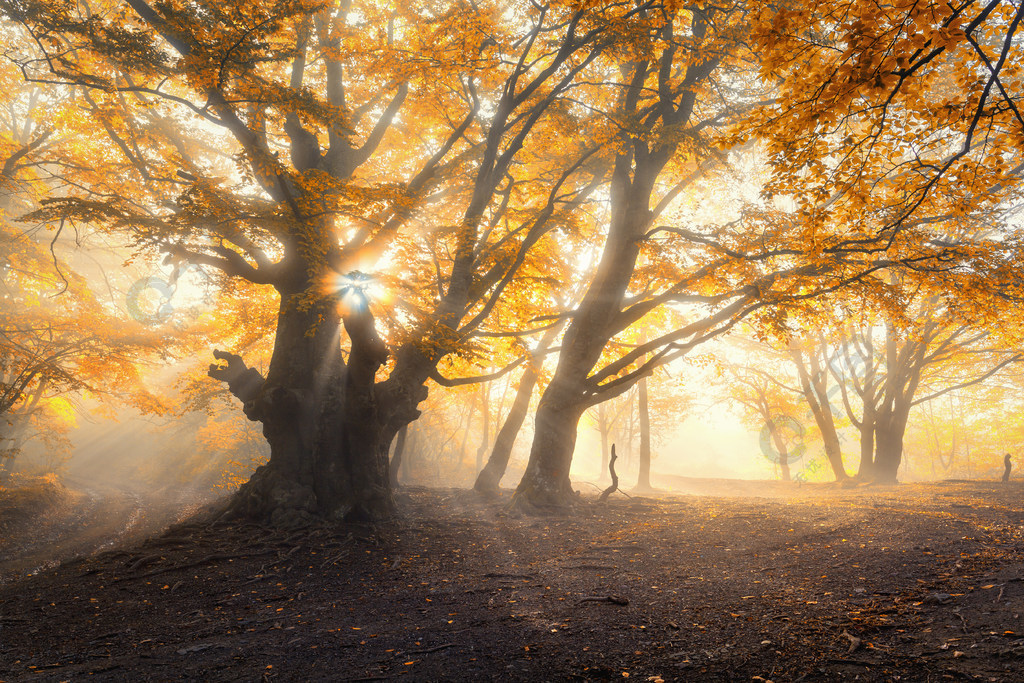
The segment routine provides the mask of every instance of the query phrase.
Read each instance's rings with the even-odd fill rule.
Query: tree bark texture
[[[317,300],[311,305],[300,301],[298,294],[307,288],[303,287],[282,292],[274,353],[265,379],[234,354],[215,352],[215,357],[227,365],[211,365],[209,375],[227,382],[230,390],[239,399],[248,418],[261,423],[272,453],[269,462],[256,470],[249,482],[242,486],[227,512],[279,526],[298,526],[318,517],[330,520],[377,519],[388,517],[393,509],[389,477],[388,449],[398,430],[418,415],[414,405],[426,395],[422,385],[407,387],[405,393],[383,391],[375,381],[376,370],[387,360],[387,350],[374,329],[374,320],[365,304],[342,315],[333,296]],[[340,338],[343,328],[352,346],[346,363],[341,356]]]

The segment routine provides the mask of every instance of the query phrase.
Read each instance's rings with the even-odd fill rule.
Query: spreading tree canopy
[[[496,341],[537,336],[565,324],[557,365],[540,401],[533,451],[518,497],[525,505],[547,507],[572,501],[568,476],[578,419],[591,406],[622,393],[663,364],[757,314],[759,325],[786,329],[786,310],[815,296],[856,285],[887,298],[875,274],[894,269],[941,271],[966,283],[960,290],[989,300],[1014,295],[1017,253],[1006,222],[1006,197],[1020,176],[1021,125],[1014,85],[1020,8],[1010,3],[900,3],[880,15],[872,3],[728,3],[691,8],[659,0],[517,3],[496,0],[0,1],[9,60],[24,82],[53,94],[52,122],[69,133],[48,144],[28,140],[34,165],[54,180],[24,220],[51,225],[95,225],[145,256],[206,268],[234,292],[251,292],[250,305],[276,307],[273,352],[264,373],[234,349],[216,351],[209,373],[241,401],[248,419],[259,422],[272,452],[234,500],[233,512],[286,525],[320,517],[376,518],[391,514],[387,453],[395,434],[417,417],[430,380],[446,385],[490,378],[523,363],[533,350],[501,341],[501,359],[479,377],[443,378],[447,358],[473,359],[496,349]],[[728,218],[707,224],[675,203],[712,196],[738,154],[765,154],[772,170],[762,196]],[[558,292],[579,291],[579,303],[567,307]],[[590,263],[580,255],[596,244],[603,250]]]

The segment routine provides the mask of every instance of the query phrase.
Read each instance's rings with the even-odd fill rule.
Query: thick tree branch
[[[528,360],[530,356],[521,356],[500,370],[486,375],[450,379],[441,376],[436,367],[432,368],[429,376],[437,383],[446,387],[451,387],[462,386],[481,383],[492,381],[498,379]]]
[[[225,361],[225,364],[210,364],[207,374],[212,378],[227,383],[230,392],[243,403],[243,409],[247,417],[254,422],[261,419],[256,408],[256,401],[261,393],[265,383],[263,376],[257,370],[246,366],[240,355],[214,349],[213,356],[219,361]]]
[[[231,276],[241,277],[255,284],[276,285],[280,277],[280,264],[268,264],[261,267],[255,267],[236,251],[224,246],[215,245],[210,247],[218,256],[191,250],[181,245],[166,245],[161,249],[173,257],[199,265],[206,265],[214,267]]]
[[[44,144],[47,139],[52,135],[53,130],[46,130],[33,140],[24,145],[5,160],[0,173],[4,179],[13,179],[16,171],[18,162],[23,158]]]

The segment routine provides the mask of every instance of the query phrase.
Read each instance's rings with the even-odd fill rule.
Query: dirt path
[[[850,490],[808,484],[798,490],[769,485],[771,497],[758,497],[756,485],[734,496],[672,495],[585,505],[571,518],[510,518],[501,503],[487,503],[464,491],[408,489],[402,493],[402,517],[385,527],[327,527],[291,531],[232,525],[182,526],[140,545],[67,564],[0,588],[0,680],[67,680],[90,674],[102,680],[391,680],[524,680],[599,679],[735,681],[892,680],[1019,680],[1024,666],[1024,532],[1024,493],[1019,486],[953,483]]]
[[[185,489],[172,492],[152,492],[131,483],[107,483],[96,479],[71,476],[65,480],[62,498],[54,504],[47,505],[40,516],[33,516],[31,522],[16,525],[0,536],[0,585],[51,567],[71,558],[90,555],[113,547],[141,541],[146,537],[160,532],[170,524],[182,520],[197,509],[200,501],[196,493]]]

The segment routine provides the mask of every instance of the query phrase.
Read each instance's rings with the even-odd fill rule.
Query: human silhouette
[[[1011,462],[1011,455],[1007,452],[1004,457],[1004,474],[1003,472],[1002,482],[1008,482],[1009,480],[1012,467]]]

